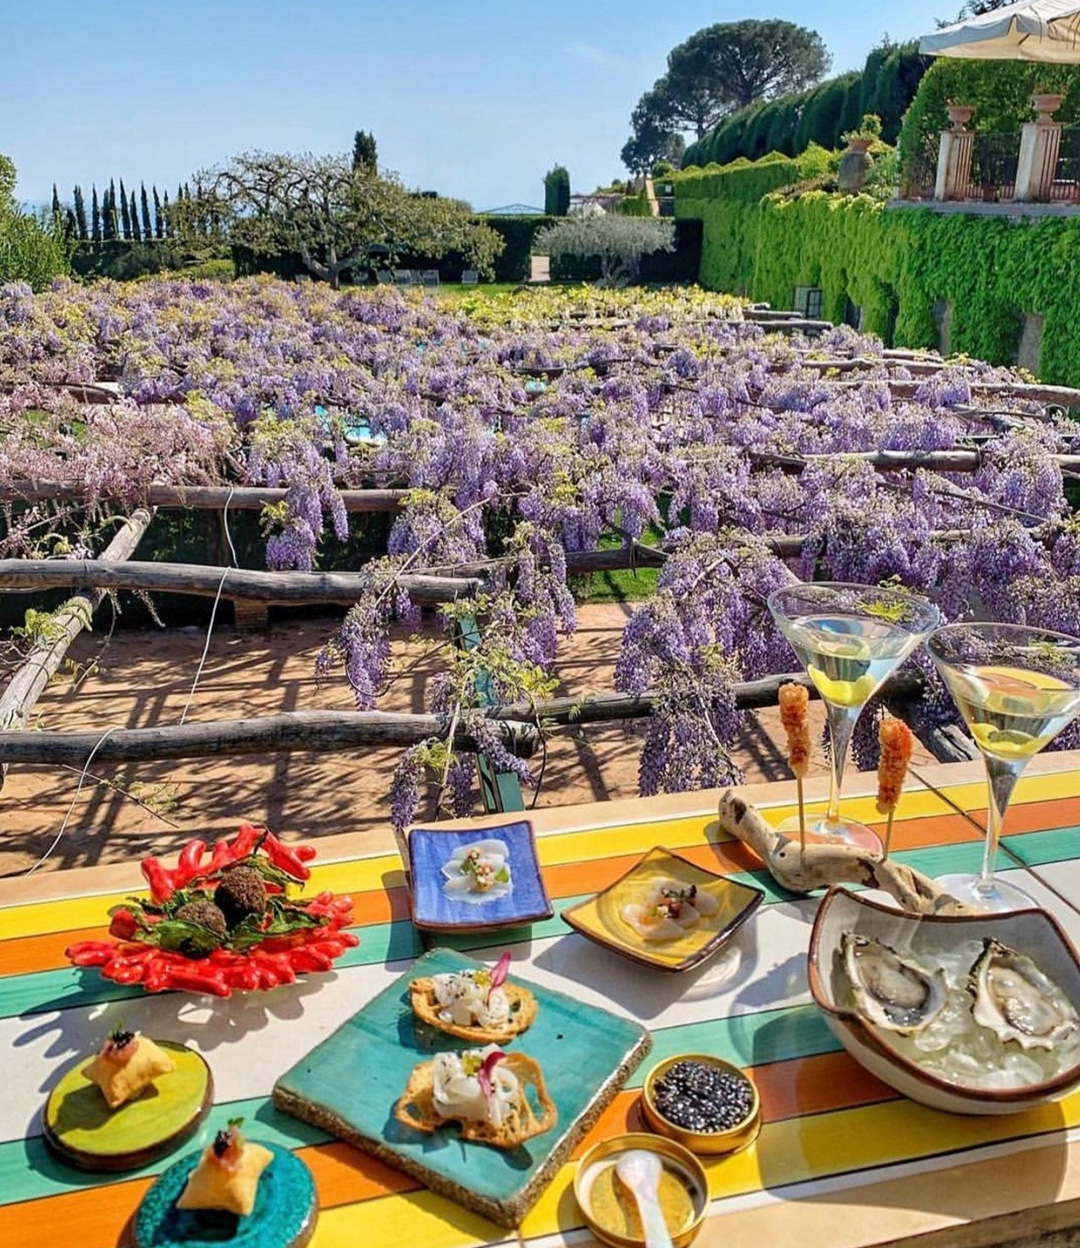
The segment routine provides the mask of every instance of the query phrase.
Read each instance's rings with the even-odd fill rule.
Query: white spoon
[[[642,1223],[647,1248],[674,1248],[658,1199],[658,1192],[662,1171],[662,1163],[657,1155],[643,1149],[634,1149],[625,1153],[619,1158],[615,1168],[617,1177],[632,1193],[637,1203]]]

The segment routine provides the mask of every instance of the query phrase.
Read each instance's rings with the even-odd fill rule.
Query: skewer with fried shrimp
[[[885,714],[879,725],[880,758],[878,772],[878,791],[876,803],[878,812],[887,815],[887,821],[883,859],[887,859],[889,854],[895,810],[901,795],[914,744],[914,737],[908,725],[902,720]]]
[[[803,685],[790,682],[780,686],[778,695],[781,723],[787,735],[789,765],[796,777],[801,851],[805,855],[806,835],[803,780],[808,771],[811,749],[808,716],[808,691]]]

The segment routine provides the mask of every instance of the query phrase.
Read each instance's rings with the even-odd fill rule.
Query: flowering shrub
[[[336,294],[324,287],[252,279],[229,285],[167,280],[79,287],[63,282],[37,296],[20,285],[0,289],[0,479],[51,481],[96,507],[141,498],[149,482],[280,486],[286,501],[266,511],[270,567],[313,569],[323,533],[348,531],[341,491],[372,486],[404,490],[385,556],[367,563],[357,601],[319,659],[322,671],[342,670],[361,708],[375,708],[390,676],[390,626],[416,614],[402,575],[434,568],[480,578],[480,592],[442,612],[448,634],[461,641],[431,693],[443,732],[405,755],[395,795],[395,820],[408,823],[426,776],[440,785],[447,808],[468,808],[472,765],[446,742],[464,728],[498,766],[528,776],[484,711],[489,702],[529,703],[550,696],[558,636],[576,625],[566,572],[580,554],[644,540],[667,554],[656,596],[633,613],[616,670],[620,690],[657,696],[641,762],[644,791],[723,782],[735,776],[729,751],[741,724],[730,685],[795,666],[764,607],[768,593],[792,576],[901,584],[935,597],[950,620],[975,614],[1080,633],[1080,528],[1070,513],[1059,454],[1074,447],[1075,426],[1002,400],[980,407],[978,383],[1017,381],[1011,372],[972,362],[943,368],[911,385],[911,373],[873,338],[842,327],[816,340],[779,336],[742,320],[738,301],[696,290],[531,292],[443,301],[386,289]],[[6,510],[1,553],[40,554],[69,523],[67,509],[40,505]],[[919,463],[879,473],[864,456],[879,450],[931,454],[957,447],[975,451],[968,471],[941,473]],[[110,407],[82,406],[59,385],[117,376],[122,399]],[[915,714],[935,724],[954,713],[926,663],[918,658],[929,686]],[[878,748],[872,713],[855,748],[866,763]],[[865,361],[857,373],[829,369],[844,356]],[[66,548],[85,554],[92,532]],[[799,537],[780,558],[775,541]]]

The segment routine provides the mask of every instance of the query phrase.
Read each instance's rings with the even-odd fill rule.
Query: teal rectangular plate
[[[558,1110],[558,1122],[551,1130],[510,1151],[462,1139],[453,1123],[428,1136],[397,1123],[392,1113],[414,1067],[437,1051],[460,1051],[477,1046],[435,1030],[415,1019],[408,1000],[411,979],[485,965],[456,951],[437,947],[418,959],[411,970],[377,996],[278,1080],[272,1096],[276,1107],[321,1128],[421,1180],[425,1185],[503,1226],[516,1226],[652,1046],[651,1035],[639,1024],[519,978],[511,967],[510,978],[528,987],[538,999],[538,1017],[531,1027],[509,1045],[539,1062],[548,1091]]]

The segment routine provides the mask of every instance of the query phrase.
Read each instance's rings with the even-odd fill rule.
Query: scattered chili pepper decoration
[[[294,888],[311,878],[309,864],[317,854],[314,846],[288,846],[270,831],[245,823],[231,840],[219,839],[210,851],[206,841],[195,839],[182,848],[174,868],[167,868],[153,855],[140,864],[151,893],[146,902],[135,898],[111,911],[109,933],[113,939],[80,941],[65,950],[74,966],[99,968],[104,977],[120,984],[139,984],[148,992],[179,990],[227,997],[235,990],[257,991],[295,982],[298,974],[328,972],[336,958],[359,943],[357,936],[346,929],[352,920],[352,899],[325,891],[311,898],[290,900]],[[241,863],[257,868],[265,878],[268,908],[261,921],[264,928],[278,927],[260,938],[260,927],[241,924],[218,946],[189,957],[190,943],[172,938],[167,948],[163,933],[178,927],[183,935],[188,931],[174,917],[176,911],[196,899],[211,899],[224,871]]]

